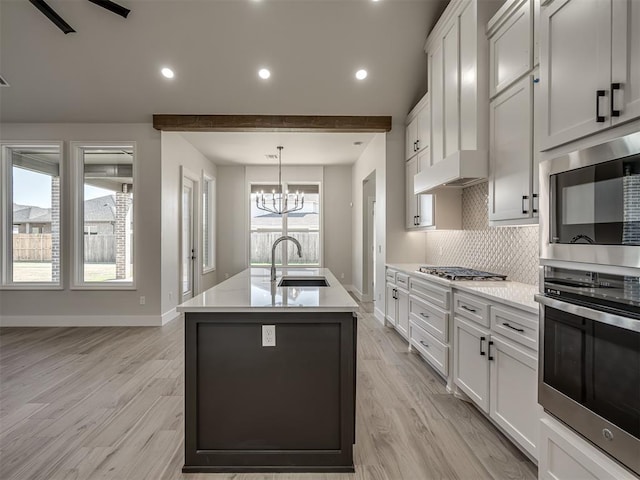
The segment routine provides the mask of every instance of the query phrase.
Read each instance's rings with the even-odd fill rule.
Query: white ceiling
[[[49,4],[78,32],[65,35],[26,0],[0,0],[0,73],[12,86],[0,88],[0,120],[6,122],[150,122],[152,113],[350,115],[391,115],[399,122],[426,90],[426,58],[423,48],[425,37],[447,2],[442,0],[179,0],[116,0],[132,10],[126,20],[89,2],[78,0],[49,0]],[[170,82],[158,72],[164,66],[172,66],[177,76]],[[257,77],[258,68],[269,67],[273,75],[266,83]],[[355,70],[366,67],[370,76],[362,83],[354,79]]]
[[[277,160],[265,158],[267,154],[278,155],[277,145],[282,145],[282,165],[326,165],[351,164],[357,160],[376,133],[314,133],[292,132],[235,132],[211,133],[181,132],[180,134],[203,154],[217,164],[277,165]],[[363,142],[358,147],[354,142]]]

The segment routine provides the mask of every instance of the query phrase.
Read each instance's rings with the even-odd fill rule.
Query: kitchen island
[[[185,315],[185,472],[353,472],[353,445],[355,441],[356,318],[357,304],[328,269],[282,269],[287,276],[294,278],[325,277],[329,286],[278,287],[281,277],[271,282],[269,269],[251,267],[177,307]]]

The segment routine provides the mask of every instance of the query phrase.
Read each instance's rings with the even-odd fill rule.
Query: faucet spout
[[[283,241],[287,240],[292,241],[296,246],[298,255],[301,259],[302,253],[301,245],[297,239],[293,237],[289,236],[282,236],[275,240],[272,247],[271,262],[271,269],[270,274],[271,272],[270,278],[273,283],[276,279],[275,254],[276,246]]]

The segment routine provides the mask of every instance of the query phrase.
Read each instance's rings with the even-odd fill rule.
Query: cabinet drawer
[[[386,272],[386,281],[390,283],[395,283],[396,281],[396,274],[397,272],[393,270],[387,269]]]
[[[397,274],[396,272],[396,283],[398,286],[408,290],[409,286],[409,276],[406,274],[398,272]]]
[[[505,307],[493,305],[490,313],[491,323],[491,329],[500,334],[536,351],[538,350],[538,318],[529,314]]]
[[[416,279],[411,277],[409,280],[409,289],[411,294],[415,295],[444,310],[448,310],[449,306],[450,290],[428,282]]]
[[[448,326],[449,314],[439,309],[417,299],[418,298],[410,297],[410,317],[413,322],[442,342],[447,344],[448,338]]]
[[[454,310],[455,314],[476,322],[486,327],[490,327],[489,309],[490,311],[489,304],[485,301],[478,297],[455,292],[454,297]]]
[[[410,323],[410,342],[412,346],[416,348],[435,369],[445,376],[448,376],[448,347],[437,340],[437,339],[421,328],[412,320]]]

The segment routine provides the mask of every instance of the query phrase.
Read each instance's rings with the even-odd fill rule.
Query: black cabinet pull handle
[[[528,212],[528,210],[526,206],[527,200],[530,198],[526,195],[523,195],[522,198],[522,214],[527,214]]]
[[[419,138],[416,142],[417,148],[418,151],[420,148],[420,141]]]
[[[426,314],[422,312],[420,312],[420,315],[425,318],[429,318],[429,315]]]
[[[491,354],[491,347],[494,343],[493,341],[489,341],[488,344],[488,360],[492,361],[494,358]]]
[[[417,150],[417,141],[415,141],[413,145],[413,151],[416,152]]]
[[[486,352],[483,351],[483,342],[487,340],[486,339],[484,336],[481,336],[480,339],[480,355],[482,356],[486,355]]]
[[[523,333],[524,331],[524,329],[518,328],[512,326],[508,323],[504,323],[503,321],[503,326],[504,326],[518,332]]]
[[[420,345],[421,343],[424,347],[429,348],[429,345],[427,344],[422,340],[420,340]]]
[[[417,215],[416,218],[416,225],[419,226],[420,224],[420,215]]]
[[[476,313],[476,310],[468,307],[465,305],[461,305],[461,308],[470,312],[475,313]]]
[[[600,115],[600,100],[599,102],[600,97],[604,97],[607,91],[603,90],[597,90],[596,95],[596,121],[597,123],[601,123],[605,122],[605,117]]]
[[[539,195],[535,193],[533,194],[532,195],[533,201],[533,205],[532,212],[534,213],[538,213],[538,207],[537,209],[536,199],[540,198],[539,197]]]
[[[621,83],[612,83],[611,86],[611,97],[610,101],[611,107],[611,116],[614,117],[619,117],[621,112],[620,111],[615,109],[615,91],[621,89]]]

